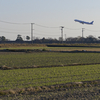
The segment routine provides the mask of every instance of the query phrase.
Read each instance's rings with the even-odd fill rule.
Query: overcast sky
[[[61,35],[61,30],[60,26],[64,26],[64,30],[63,34],[65,39],[65,35],[66,33],[66,38],[69,37],[73,37],[82,36],[82,28],[85,28],[84,33],[84,37],[86,37],[90,35],[92,35],[96,37],[100,36],[100,0],[0,0],[0,36],[4,36],[9,39],[14,40],[15,40],[18,34],[22,35],[22,36],[24,39],[26,35],[31,36],[31,23],[35,23],[34,26],[34,35],[35,37],[44,38],[42,37],[49,38],[47,37],[56,38],[58,39]],[[74,22],[74,18],[75,19],[83,20],[89,22],[94,21],[94,24],[92,25],[81,24],[77,22]]]

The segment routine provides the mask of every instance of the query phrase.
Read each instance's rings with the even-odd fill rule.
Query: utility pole
[[[63,42],[63,28],[65,27],[61,26],[61,32],[62,44]]]
[[[83,37],[83,33],[85,28],[82,28],[82,39]]]
[[[34,41],[33,40],[33,32],[34,28],[33,30],[33,24],[35,23],[31,23],[31,41]],[[34,42],[32,42],[32,43],[33,43]]]
[[[84,40],[83,37],[83,33],[85,28],[82,28],[82,44]]]
[[[65,35],[65,42],[66,40],[66,33]]]

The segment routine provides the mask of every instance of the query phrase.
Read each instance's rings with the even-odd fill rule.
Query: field
[[[43,68],[26,69],[4,70],[0,70],[0,89],[3,90],[13,89],[20,88],[39,86],[59,84],[62,84],[70,82],[76,82],[85,81],[96,80],[100,79],[100,65],[85,65],[81,66],[71,66],[59,67]]]
[[[44,49],[47,50],[60,51],[68,51],[75,50],[79,50],[82,51],[80,50],[94,51],[100,51],[100,44],[65,44],[63,45],[72,46],[89,46],[87,47],[48,47],[44,44],[0,44],[0,49],[42,49],[40,50]]]
[[[58,65],[62,66],[70,64],[87,64],[96,63],[100,63],[100,53],[65,53],[49,52],[42,52],[26,53],[20,53],[16,52],[18,53],[10,52],[0,52],[0,66],[3,66],[4,65],[8,67],[24,67],[39,66],[49,66],[56,65],[54,66]]]
[[[60,51],[67,51],[78,50],[82,51],[81,50],[94,51],[100,51],[100,48],[98,47],[99,48],[95,47],[51,47],[43,46],[44,47],[39,46],[41,47],[35,46],[36,47],[32,46],[21,46],[23,47],[17,46],[19,47],[4,47],[0,48],[1,49],[37,49],[42,50],[43,49],[47,50]]]
[[[99,80],[100,80],[100,53],[85,53],[87,52],[81,53],[78,52],[74,53],[56,52],[54,51],[70,51],[77,50],[82,51],[80,50],[95,51],[100,51],[100,48],[92,47],[56,47],[36,46],[25,46],[27,45],[21,46],[5,46],[3,45],[0,49],[0,50],[7,49],[22,49],[26,50],[28,49],[37,50],[34,52],[0,52],[0,94],[3,99],[3,95],[8,96],[6,95],[11,94],[15,95],[17,92],[17,95],[22,94],[23,94],[23,99],[24,97],[25,93],[29,91],[29,93],[33,91],[33,89],[35,89],[34,91],[42,91],[43,93],[44,87],[46,91],[49,90],[51,91],[52,89],[61,89],[62,86],[59,85],[64,84],[69,84],[75,82],[79,82],[90,81],[94,84],[92,81]],[[2,69],[6,67],[11,68],[8,70],[4,70]],[[55,52],[45,52],[47,50],[53,51]],[[87,82],[84,86],[88,86]],[[53,88],[56,84],[58,86],[54,88]],[[76,87],[78,85],[72,85],[72,86]],[[42,50],[43,52],[39,52]],[[79,86],[80,88],[80,83]],[[79,90],[74,90],[77,91]]]

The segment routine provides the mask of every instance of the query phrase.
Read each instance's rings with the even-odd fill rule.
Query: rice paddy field
[[[57,84],[64,84],[70,82],[74,82],[87,81],[96,80],[100,79],[100,65],[84,65],[82,66],[71,66],[59,67],[43,68],[26,69],[4,70],[0,70],[0,90],[4,90],[13,89],[29,87],[40,86],[45,86]]]
[[[25,67],[38,66],[42,66],[40,67],[45,66],[60,65],[61,65],[61,66],[69,64],[75,64],[73,63],[80,64],[87,64],[96,63],[100,63],[100,53],[65,53],[49,52],[39,52],[29,53],[11,52],[0,52],[0,66],[7,65],[5,66],[12,67]]]
[[[0,48],[0,50],[3,49],[38,49],[42,50],[43,49],[47,50],[60,51],[68,51],[77,50],[81,50],[94,51],[100,51],[100,47],[54,47],[40,46],[20,46],[14,47],[10,46],[12,47],[5,47],[7,46]]]
[[[82,82],[87,81],[100,80],[100,53],[82,53],[78,52],[74,53],[56,52],[27,52],[29,53],[23,52],[0,52],[0,95],[0,99],[3,100],[11,100],[8,97],[6,98],[2,91],[8,91],[12,89],[12,90],[29,88],[30,87],[34,88],[38,88],[42,86],[50,86],[64,84],[72,82]],[[19,46],[13,47],[9,47],[11,46],[5,47],[4,46],[0,48],[0,50],[7,49],[36,49],[41,50],[60,51],[68,51],[79,50],[96,51],[100,51],[100,48],[98,48],[92,47],[94,48],[86,47],[56,47],[36,46],[23,46],[17,47]],[[5,70],[2,70],[2,66],[3,68],[4,66],[9,67],[14,69]],[[24,97],[25,97],[23,93],[23,97],[23,98],[18,100],[29,100],[25,98]],[[38,100],[47,100],[45,99],[35,99]],[[73,66],[67,66],[71,64],[75,65]],[[31,68],[29,67],[35,66],[35,68]],[[96,87],[93,87],[92,90],[93,92],[93,89]],[[22,92],[18,94],[21,94],[22,96]],[[20,69],[15,69],[15,68],[19,68]],[[11,93],[14,94],[15,97],[15,93]],[[98,97],[99,99],[99,96],[95,96]],[[56,66],[60,65],[59,66],[59,67]],[[39,68],[36,67],[39,66]],[[100,86],[97,87],[100,88]],[[50,91],[49,95],[51,93]],[[79,64],[81,65],[76,65]],[[77,91],[79,90],[74,90]],[[75,92],[70,92],[73,93]]]

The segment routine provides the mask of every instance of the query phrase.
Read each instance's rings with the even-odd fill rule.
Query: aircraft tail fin
[[[94,21],[93,21],[89,24],[93,24]]]

